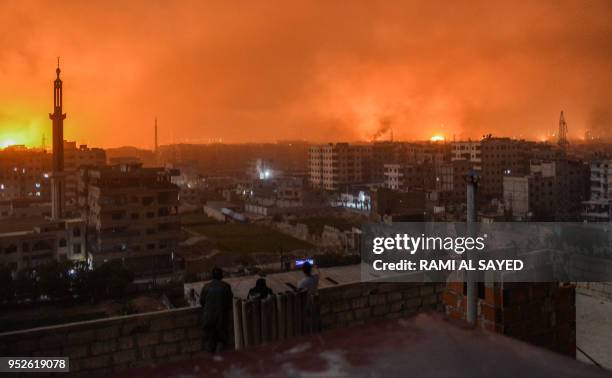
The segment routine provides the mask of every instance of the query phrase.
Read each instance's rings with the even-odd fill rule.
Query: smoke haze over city
[[[461,138],[480,138],[484,133],[541,140],[557,128],[560,110],[564,110],[571,138],[581,137],[587,128],[608,130],[611,118],[612,56],[612,4],[606,1],[509,3],[499,2],[470,2],[468,7],[448,2],[413,3],[405,2],[252,3],[248,2],[126,2],[60,2],[5,1],[0,4],[0,143],[40,145],[42,134],[51,139],[48,117],[56,57],[60,55],[65,94],[65,138],[102,147],[129,145],[152,148],[154,116],[159,117],[159,144],[178,143],[273,141],[291,139],[320,141],[385,139],[390,129],[396,139],[428,139],[433,135]]]

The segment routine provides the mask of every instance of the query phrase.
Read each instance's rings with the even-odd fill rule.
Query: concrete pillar
[[[253,305],[252,301],[246,300],[242,300],[242,327],[243,333],[244,347],[247,347],[255,345],[253,342]]]
[[[238,298],[233,298],[233,318],[234,330],[235,346],[235,350],[241,350],[244,346],[243,340],[242,319],[242,300]]]
[[[279,293],[276,297],[277,326],[278,330],[277,333],[279,341],[286,338],[287,328],[286,322],[287,302],[287,296],[283,293]]]

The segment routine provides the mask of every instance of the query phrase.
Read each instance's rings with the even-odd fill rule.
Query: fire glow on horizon
[[[459,4],[433,1],[377,2],[372,3],[252,2],[241,4],[241,12],[224,3],[195,2],[131,3],[92,0],[59,7],[51,2],[11,2],[2,7],[0,22],[8,37],[3,39],[0,96],[0,143],[9,140],[32,147],[40,145],[43,131],[50,145],[50,123],[48,119],[57,55],[62,56],[67,139],[102,147],[134,146],[152,148],[154,116],[160,119],[159,140],[170,143],[199,143],[216,139],[231,143],[300,140],[319,142],[355,140],[423,140],[438,132],[462,140],[488,134],[536,139],[558,126],[559,111],[566,110],[570,138],[582,136],[588,127],[601,127],[604,135],[612,125],[612,75],[609,48],[612,42],[609,24],[612,2],[595,0],[586,5],[576,2],[545,1],[521,3],[479,0]],[[390,130],[372,139],[382,125]]]

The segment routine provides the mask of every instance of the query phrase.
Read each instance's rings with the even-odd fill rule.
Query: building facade
[[[583,209],[582,216],[585,221],[594,222],[608,222],[612,220],[612,159],[594,160],[590,165],[590,196],[589,200],[583,202]]]
[[[520,176],[528,174],[529,165],[528,150],[528,144],[524,141],[507,138],[500,138],[486,137],[481,142],[481,178],[479,190],[484,199],[503,199],[503,180],[504,176]]]
[[[65,180],[65,198],[67,205],[77,205],[78,195],[79,169],[83,167],[97,167],[106,165],[106,154],[104,150],[99,148],[90,148],[86,145],[78,145],[73,141],[64,141],[64,168],[66,177]]]
[[[367,152],[367,146],[353,145],[346,143],[330,144],[325,145],[311,146],[309,150],[309,180],[310,184],[313,188],[331,191],[341,190],[350,185],[361,183],[364,181],[364,172],[363,167],[364,161],[364,157]]]
[[[139,276],[148,276],[169,273],[173,270],[174,257],[180,236],[180,219],[178,213],[178,201],[179,188],[171,182],[173,171],[162,168],[143,168],[140,164],[82,169],[80,185],[90,238],[88,242],[94,265],[119,258]]]
[[[0,265],[7,266],[11,271],[15,272],[26,269],[35,269],[39,266],[46,264],[52,261],[87,261],[85,222],[80,219],[53,221],[41,218],[25,218],[17,219],[13,218],[0,221]]]
[[[481,169],[481,141],[458,141],[452,143],[451,159],[452,161],[461,160],[466,160],[473,163],[473,168],[477,170]]]
[[[50,177],[52,156],[42,149],[33,149],[20,145],[8,147],[0,150],[0,200],[22,200],[33,199],[50,200],[51,186]]]

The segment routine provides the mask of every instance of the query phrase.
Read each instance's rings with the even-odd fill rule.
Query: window
[[[79,227],[75,227],[74,229],[73,227],[73,237],[80,237],[81,235],[81,231]]]
[[[67,239],[62,239],[64,238],[60,239],[59,244],[60,247],[65,247],[67,245],[66,240]]]
[[[73,254],[76,255],[80,255],[82,251],[81,249],[81,245],[80,243],[76,243],[74,244],[73,245]]]

